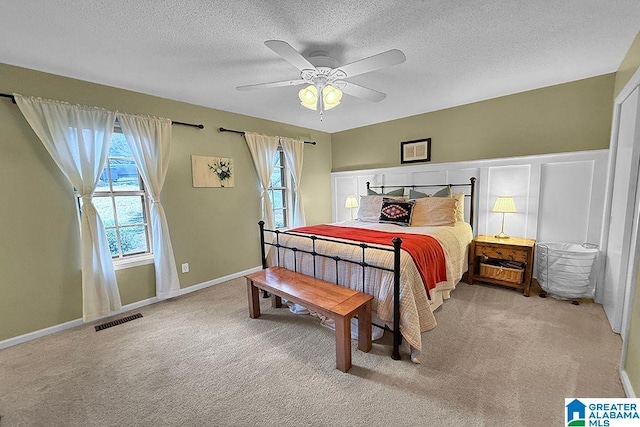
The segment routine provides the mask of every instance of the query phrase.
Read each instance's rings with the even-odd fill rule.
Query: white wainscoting
[[[500,230],[502,214],[490,212],[496,197],[502,195],[513,195],[518,213],[505,215],[505,232],[510,235],[535,239],[540,242],[599,243],[602,224],[608,157],[608,150],[594,150],[589,151],[438,164],[424,164],[386,168],[339,172],[331,173],[332,191],[332,217],[335,222],[350,219],[350,210],[344,206],[348,195],[366,195],[366,181],[374,185],[449,184],[467,184],[470,177],[476,177],[477,202],[474,223],[474,234],[497,234]],[[466,206],[467,216],[470,209]]]

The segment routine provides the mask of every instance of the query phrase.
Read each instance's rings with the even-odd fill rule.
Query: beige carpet
[[[612,333],[601,307],[592,303],[576,306],[550,298],[526,297],[511,289],[461,283],[437,314],[439,326],[423,335],[427,346],[422,365],[411,364],[405,347],[402,361],[391,360],[388,333],[368,354],[358,351],[353,341],[353,367],[347,375],[335,370],[333,332],[319,325],[317,319],[270,308],[267,300],[263,300],[263,317],[253,320],[248,318],[245,281],[238,279],[140,310],[144,317],[97,333],[90,324],[0,351],[0,426],[215,426],[222,425],[405,426],[430,425],[449,426],[562,426],[564,397],[625,397],[617,372],[621,345],[620,337]]]

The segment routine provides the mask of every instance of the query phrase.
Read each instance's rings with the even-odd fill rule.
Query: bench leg
[[[358,349],[364,352],[369,352],[372,347],[371,334],[372,336],[372,326],[371,322],[372,314],[372,302],[370,299],[366,304],[362,306],[358,313]]]
[[[247,279],[247,286],[249,309],[249,314],[250,318],[257,318],[261,315],[260,311],[259,294],[259,288],[255,287],[252,280]]]
[[[351,344],[350,323],[350,319],[338,315],[334,320],[335,324],[336,350],[336,368],[343,372],[347,372],[352,366],[351,359]]]
[[[271,293],[271,302],[272,308],[280,308],[282,305],[282,301],[281,297]]]

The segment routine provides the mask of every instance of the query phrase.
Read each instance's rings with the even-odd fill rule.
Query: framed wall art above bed
[[[431,138],[430,138],[401,142],[401,164],[420,162],[427,162],[431,161]]]

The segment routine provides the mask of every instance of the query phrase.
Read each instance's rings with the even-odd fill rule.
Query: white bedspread
[[[428,227],[403,227],[390,224],[373,223],[351,220],[330,225],[373,229],[386,232],[401,237],[401,233],[424,234],[433,236],[443,248],[447,272],[447,280],[439,283],[430,291],[432,299],[428,299],[421,277],[410,255],[406,251],[401,252],[400,310],[400,329],[403,336],[410,345],[419,352],[422,348],[421,333],[436,327],[436,321],[433,311],[443,303],[460,280],[468,265],[467,250],[472,238],[471,227],[466,223],[458,223],[454,226]],[[373,311],[379,319],[392,326],[393,310],[393,273],[367,267],[365,271],[365,292],[374,296]],[[363,268],[357,264],[339,263],[337,276],[338,284],[363,292]],[[348,246],[317,240],[316,245],[316,252],[330,254],[360,262],[362,258],[362,248],[355,246]],[[336,283],[336,264],[334,260],[316,256],[316,276],[330,282]],[[367,249],[365,262],[393,269],[393,252]],[[298,252],[295,258],[295,266],[298,272],[313,276],[314,268],[312,255]],[[279,243],[311,251],[313,245],[309,239],[280,234]],[[280,265],[294,271],[294,256],[291,250],[280,249]],[[278,260],[275,248],[271,247],[268,257],[268,265],[278,265]]]

